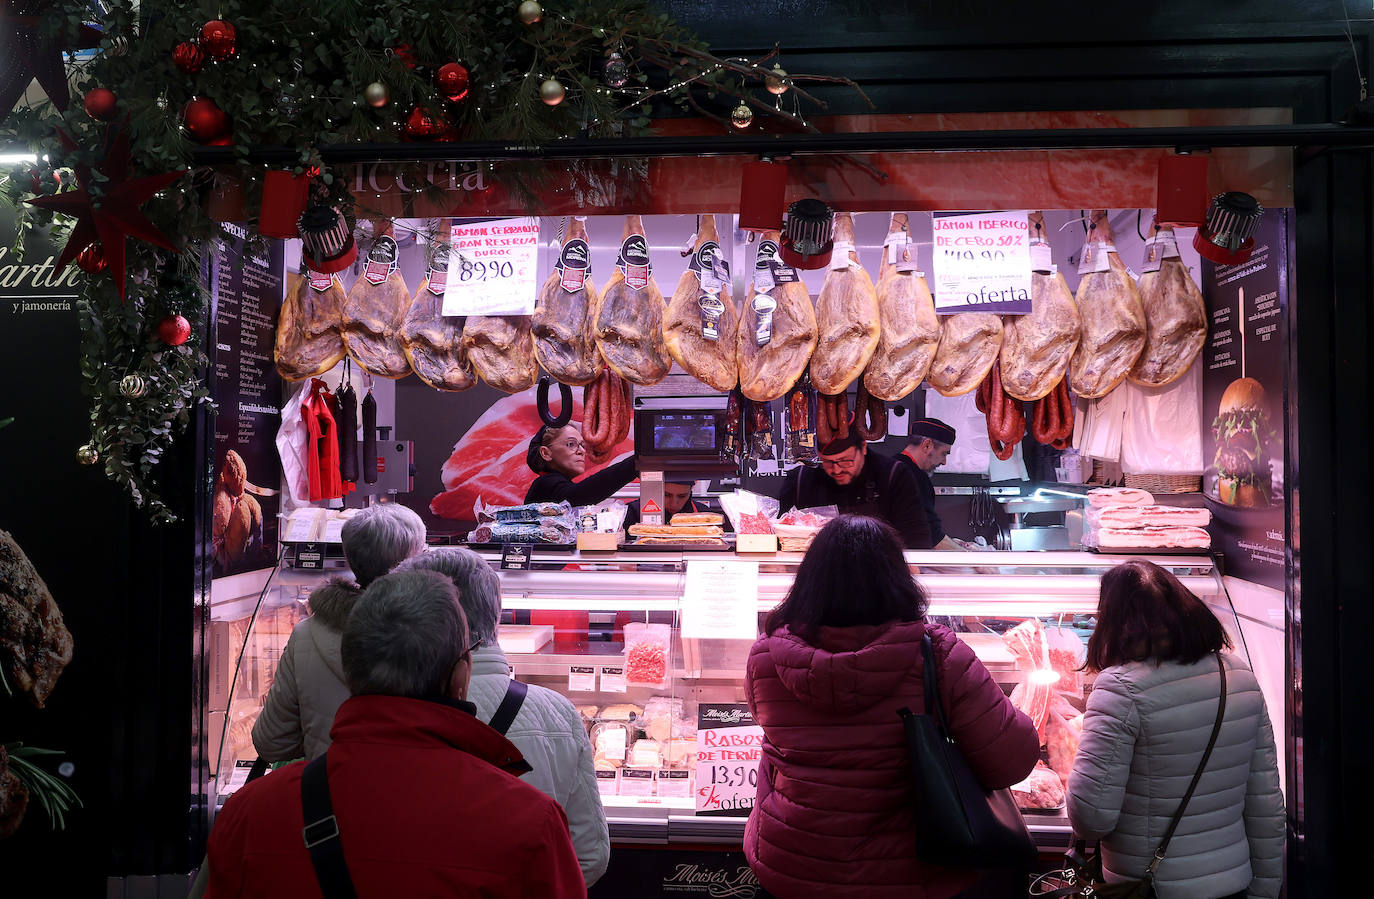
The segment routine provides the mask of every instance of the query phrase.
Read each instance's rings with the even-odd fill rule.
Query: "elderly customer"
[[[586,882],[590,886],[605,872],[609,859],[609,834],[593,769],[592,748],[578,712],[567,698],[552,690],[531,684],[504,732],[534,769],[522,779],[557,800],[567,815],[574,847]],[[512,689],[511,668],[497,640],[501,606],[499,577],[480,556],[466,548],[441,548],[417,556],[403,565],[401,569],[437,571],[453,581],[476,645],[472,655],[472,673],[467,699],[475,705],[478,719],[498,724],[493,718]]]
[[[512,743],[475,717],[475,707],[466,700],[472,668],[472,640],[452,582],[435,572],[407,571],[381,577],[357,601],[342,639],[342,658],[351,696],[338,710],[328,751],[314,762],[298,762],[244,786],[226,801],[209,839],[207,896],[268,898],[320,895],[326,870],[350,882],[357,896],[585,898],[586,890],[569,837],[566,819],[556,801],[514,776],[529,769]]]
[[[397,503],[384,503],[359,510],[342,528],[343,552],[355,580],[335,577],[309,596],[310,617],[296,625],[283,652],[262,711],[251,733],[258,756],[272,762],[304,757],[312,759],[323,753],[330,743],[330,729],[337,709],[349,695],[340,654],[341,639],[349,614],[363,589],[405,560],[424,550],[426,534],[424,523],[414,511]]]

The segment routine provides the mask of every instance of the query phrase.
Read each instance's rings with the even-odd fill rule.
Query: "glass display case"
[[[500,551],[481,552],[500,574],[504,614],[499,638],[516,678],[561,692],[579,709],[587,729],[614,844],[740,844],[748,805],[703,809],[703,798],[717,793],[751,798],[756,752],[730,752],[725,764],[700,741],[699,729],[715,728],[710,716],[745,704],[745,663],[754,632],[790,587],[802,554],[782,553],[749,558],[731,553],[674,551],[595,553],[534,546],[526,570],[503,570]],[[1014,788],[1038,844],[1048,852],[1067,847],[1070,830],[1063,808],[1062,780],[1071,765],[1092,676],[1079,670],[1094,622],[1100,574],[1126,557],[1072,552],[912,552],[906,557],[930,598],[928,618],[953,628],[970,645],[1013,701],[1041,724],[1042,763],[1028,781]],[[241,784],[255,756],[250,733],[291,628],[306,615],[309,592],[342,564],[326,552],[324,571],[293,568],[294,549],[288,544],[283,565],[255,595],[218,603],[213,610],[212,682],[225,688],[212,707],[211,733],[223,733],[215,776],[220,802]],[[1207,556],[1160,555],[1147,557],[1174,573],[1217,614],[1244,655],[1245,646],[1219,571]],[[704,570],[728,561],[746,574],[743,591],[709,596],[710,610],[692,606],[704,600],[690,584]],[[704,620],[724,607],[735,610],[735,637],[693,635],[727,630],[727,623]]]

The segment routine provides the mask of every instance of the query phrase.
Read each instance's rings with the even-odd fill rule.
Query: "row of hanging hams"
[[[1147,386],[1167,385],[1188,370],[1206,338],[1206,318],[1200,292],[1175,253],[1135,283],[1115,250],[1105,209],[1092,211],[1087,249],[1101,257],[1083,276],[1075,298],[1060,272],[1032,274],[1032,312],[1018,317],[972,312],[937,317],[929,285],[916,266],[907,215],[892,214],[876,284],[858,258],[852,215],[839,213],[834,223],[835,258],[814,301],[798,275],[780,260],[778,231],[762,234],[742,309],[734,305],[714,215],[700,216],[688,266],[668,299],[657,286],[641,216],[626,216],[616,265],[600,292],[592,279],[585,219],[571,218],[556,267],[540,289],[533,316],[442,317],[442,283],[429,276],[412,295],[395,267],[395,244],[382,237],[347,296],[335,278],[293,275],[278,326],[276,358],[283,377],[298,380],[325,372],[347,354],[375,376],[400,379],[412,371],[436,389],[458,391],[482,381],[510,394],[533,386],[540,368],[562,384],[588,387],[608,371],[630,385],[651,385],[663,379],[674,364],[722,393],[736,388],[753,403],[780,399],[806,375],[819,394],[836,396],[858,382],[876,401],[899,401],[924,382],[945,396],[965,395],[986,383],[995,365],[1004,401],[1037,403],[1057,390],[1062,379],[1077,397],[1102,397],[1126,379]],[[1029,224],[1032,241],[1044,241],[1043,215],[1033,212]]]

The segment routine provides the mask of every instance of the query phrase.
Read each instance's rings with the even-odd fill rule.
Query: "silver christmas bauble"
[[[551,78],[544,81],[540,86],[540,98],[546,105],[553,106],[557,106],[564,100],[566,93],[564,86],[556,79]]]
[[[605,83],[612,89],[622,88],[629,80],[630,75],[629,66],[618,52],[612,52],[608,58],[604,71]]]
[[[518,7],[518,17],[522,23],[528,26],[536,23],[541,20],[543,12],[542,6],[534,0],[525,0]]]
[[[738,129],[746,129],[752,124],[753,118],[753,113],[747,104],[742,99],[731,113],[731,122],[734,127]]]
[[[372,82],[365,89],[364,96],[367,103],[374,108],[378,108],[386,106],[389,102],[390,98],[388,86],[380,82]]]
[[[77,451],[77,459],[80,464],[88,466],[95,465],[99,460],[99,454],[96,448],[91,444],[87,444],[80,447]]]
[[[787,80],[787,72],[781,68],[781,66],[775,63],[769,75],[765,77],[765,86],[768,91],[775,95],[782,95],[789,89],[790,85]]]

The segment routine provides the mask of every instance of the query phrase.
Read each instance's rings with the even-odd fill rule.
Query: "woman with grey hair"
[[[309,599],[310,617],[296,625],[281,656],[264,707],[252,731],[253,743],[260,757],[273,762],[302,757],[314,759],[330,745],[330,731],[337,708],[350,696],[341,656],[341,641],[350,613],[364,588],[425,548],[426,528],[416,512],[398,503],[384,503],[358,510],[342,528],[343,552],[354,579],[335,577],[313,592]]]
[[[587,886],[593,884],[607,869],[610,849],[609,835],[593,767],[592,748],[579,714],[569,700],[551,689],[529,684],[523,702],[504,733],[534,770],[520,778],[558,801],[567,816],[573,843]],[[472,654],[472,673],[466,694],[480,720],[491,722],[512,684],[510,664],[497,641],[502,608],[498,575],[481,556],[467,549],[446,547],[429,551],[406,562],[400,570],[427,570],[441,573],[454,583],[474,641],[481,640]]]

